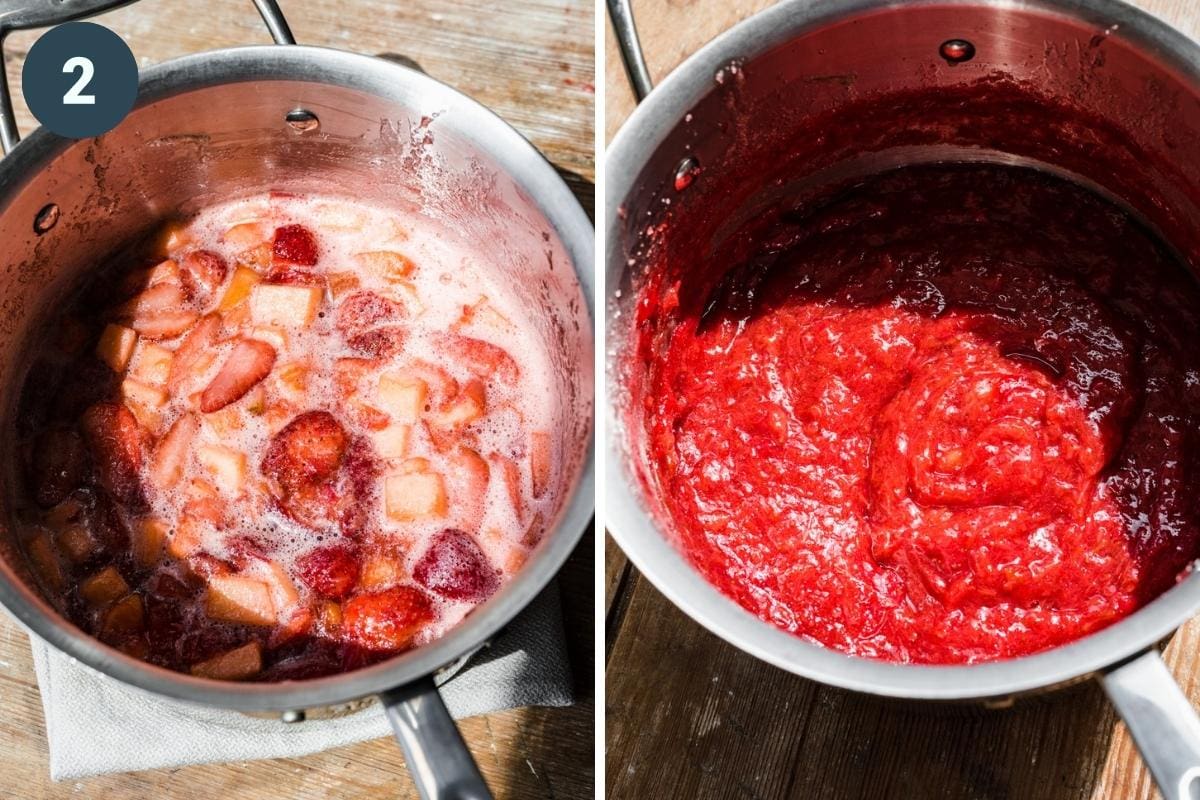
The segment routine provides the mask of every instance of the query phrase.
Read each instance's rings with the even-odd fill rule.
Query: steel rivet
[[[36,215],[33,223],[33,227],[36,234],[41,235],[46,233],[56,226],[60,218],[61,214],[59,206],[55,203],[50,203],[40,209]]]
[[[304,721],[306,717],[306,712],[303,710],[288,710],[281,713],[280,717],[283,722],[288,723],[295,723]]]
[[[939,49],[939,53],[951,66],[971,60],[975,54],[975,47],[971,42],[963,39],[951,39],[942,43]]]
[[[693,156],[689,156],[681,160],[676,170],[674,180],[674,188],[677,192],[685,190],[693,181],[700,172],[700,166],[697,160]]]
[[[317,130],[320,125],[318,117],[310,111],[303,109],[296,109],[289,112],[285,117],[285,121],[292,130],[298,133],[308,133]]]

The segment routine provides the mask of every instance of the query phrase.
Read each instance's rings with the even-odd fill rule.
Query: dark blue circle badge
[[[42,125],[59,135],[71,138],[86,138],[100,135],[112,129],[128,114],[136,98],[138,86],[138,71],[135,58],[126,43],[111,30],[91,22],[70,22],[49,30],[36,41],[27,55],[22,72],[23,95],[30,110]]]

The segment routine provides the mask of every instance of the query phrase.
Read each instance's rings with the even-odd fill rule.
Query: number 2
[[[94,66],[92,61],[86,57],[76,56],[67,60],[62,69],[63,73],[71,73],[78,70],[80,74],[78,79],[66,93],[63,98],[63,103],[67,105],[95,105],[96,99],[94,95],[80,93],[88,86],[94,74]]]

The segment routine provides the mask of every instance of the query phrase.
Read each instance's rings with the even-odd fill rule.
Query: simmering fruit
[[[129,257],[125,271],[85,288],[60,325],[85,332],[88,344],[68,348],[53,336],[37,358],[21,412],[28,476],[26,556],[44,591],[76,624],[125,652],[197,676],[227,680],[269,680],[318,676],[354,668],[437,638],[497,591],[527,557],[529,519],[552,517],[557,473],[549,363],[528,314],[484,254],[467,251],[430,223],[343,201],[273,195],[217,207],[157,238],[158,250]]]

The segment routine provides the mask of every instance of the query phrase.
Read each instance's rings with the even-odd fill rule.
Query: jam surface
[[[1197,553],[1200,514],[1194,489],[1200,474],[1200,291],[1182,265],[1127,212],[1067,181],[1014,166],[919,165],[877,175],[820,200],[767,211],[735,234],[693,276],[718,269],[724,276],[700,292],[677,282],[646,286],[639,297],[641,317],[665,320],[659,331],[643,330],[640,354],[646,363],[646,457],[684,551],[708,580],[749,610],[787,631],[853,655],[901,662],[970,663],[1030,654],[1079,638],[1117,620],[1169,588]]]
[[[213,207],[106,267],[49,329],[27,380],[18,427],[26,456],[22,544],[33,573],[50,600],[79,627],[126,653],[159,665],[213,679],[274,681],[328,675],[362,666],[440,638],[519,571],[555,508],[557,464],[549,359],[530,310],[505,288],[506,273],[424,217],[330,197],[272,194]]]

